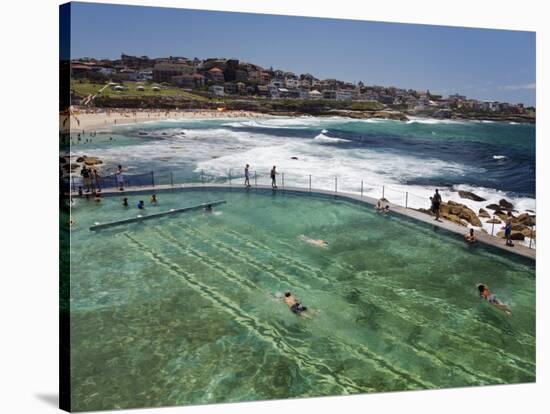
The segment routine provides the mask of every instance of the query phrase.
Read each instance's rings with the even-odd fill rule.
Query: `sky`
[[[363,81],[367,85],[393,86],[421,90],[447,95],[457,93],[478,99],[535,105],[536,61],[535,32],[530,32],[333,19],[148,7],[84,3],[72,3],[71,24],[71,57],[119,58],[121,53],[154,57],[181,56],[192,58],[225,57],[298,73],[310,73],[321,79],[332,78],[353,82]]]

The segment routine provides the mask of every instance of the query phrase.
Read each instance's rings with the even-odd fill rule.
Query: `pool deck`
[[[242,191],[276,191],[280,193],[308,194],[325,196],[362,203],[373,206],[377,204],[377,199],[368,196],[342,192],[337,192],[318,189],[313,189],[294,187],[280,187],[274,190],[268,185],[256,185],[248,188],[238,185],[208,183],[204,184],[198,183],[148,186],[136,188],[130,188],[124,191],[120,191],[115,188],[104,189],[101,194],[105,196],[141,194],[146,193],[148,194],[186,190],[215,189],[222,189]],[[446,220],[439,221],[435,221],[433,217],[429,215],[410,208],[401,207],[401,206],[390,204],[391,213],[395,213],[433,226],[436,228],[441,228],[461,236],[467,232],[467,228]],[[481,231],[475,231],[476,237],[479,242],[507,252],[521,256],[536,261],[536,249],[531,249],[525,246],[517,244],[513,247],[507,247],[503,239],[492,236]],[[77,193],[71,193],[71,196],[78,197]]]

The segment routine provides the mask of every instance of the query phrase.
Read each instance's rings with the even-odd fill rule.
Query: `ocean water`
[[[72,402],[76,411],[254,400],[531,382],[535,381],[535,269],[533,263],[481,246],[468,246],[457,236],[402,217],[377,215],[371,207],[326,199],[267,192],[221,191],[189,191],[158,194],[159,206],[150,206],[146,196],[129,196],[132,208],[121,207],[121,196],[107,197],[100,203],[77,198],[71,212],[76,223],[71,230],[71,346]],[[91,224],[136,216],[139,198],[148,203],[143,215],[224,198],[228,202],[210,214],[198,211],[125,226],[95,233],[88,230]],[[514,312],[509,317],[478,298],[475,284],[485,282]],[[307,317],[293,315],[279,297],[289,289],[309,308]],[[302,241],[301,235],[329,242],[325,250]]]

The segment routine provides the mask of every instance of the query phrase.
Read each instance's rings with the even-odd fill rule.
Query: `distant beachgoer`
[[[474,229],[470,229],[469,232],[470,233],[465,234],[464,237],[465,241],[469,243],[474,243],[476,242],[476,238],[474,233]]]
[[[477,286],[479,291],[480,297],[488,301],[492,305],[505,312],[506,314],[511,315],[512,313],[510,309],[503,303],[498,299],[497,299],[495,295],[490,292],[487,285],[483,284],[478,284]]]
[[[84,165],[82,168],[81,173],[80,173],[83,179],[84,186],[85,188],[85,192],[88,193],[92,189],[91,174],[90,170]]]
[[[435,193],[431,198],[432,204],[432,211],[435,215],[435,220],[437,221],[441,221],[439,220],[440,214],[440,209],[442,200],[441,196],[436,188]]]
[[[102,201],[101,196],[100,194],[96,193],[95,196],[94,201],[99,203],[100,202]]]
[[[212,212],[212,206],[213,205],[209,204],[205,206],[204,209],[205,212]]]
[[[129,206],[128,201],[129,200],[125,197],[124,199],[123,197],[123,201],[122,205],[125,207],[128,207]]]
[[[78,191],[78,195],[81,199],[83,195],[83,191],[81,186],[79,186]]]
[[[271,184],[272,188],[277,188],[276,181],[276,177],[277,173],[276,171],[276,167],[275,164],[271,170],[270,174],[271,180]]]
[[[137,205],[137,208],[141,210],[145,209],[145,205],[143,200],[140,200]]]
[[[514,245],[512,242],[511,238],[512,228],[512,213],[509,211],[507,214],[507,216],[505,224],[505,230],[504,232],[506,240],[506,246],[513,247]]]
[[[249,174],[249,164],[246,164],[244,172],[245,174],[245,180],[244,184],[246,187],[250,187]]]
[[[152,194],[151,197],[150,201],[151,203],[152,204],[157,205],[157,201],[156,194]]]
[[[307,310],[307,307],[303,306],[298,300],[298,299],[291,294],[291,292],[286,292],[285,295],[284,300],[285,304],[287,304],[292,312],[298,315]]]
[[[304,235],[300,235],[298,238],[302,241],[315,246],[318,247],[324,248],[328,247],[328,242],[324,240],[320,239],[313,239],[308,237]]]

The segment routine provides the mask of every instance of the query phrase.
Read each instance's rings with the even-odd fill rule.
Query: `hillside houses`
[[[468,98],[457,93],[444,97],[425,91],[375,85],[367,85],[361,81],[354,83],[333,78],[320,79],[309,73],[297,74],[293,72],[271,68],[267,69],[254,63],[241,61],[235,58],[214,57],[205,59],[171,56],[163,58],[150,58],[146,56],[133,56],[122,54],[120,58],[115,60],[86,58],[71,61],[71,74],[74,79],[87,79],[106,82],[111,81],[119,82],[128,81],[152,82],[168,84],[188,90],[192,90],[212,96],[224,96],[229,95],[254,97],[260,99],[289,99],[350,101],[375,101],[390,109],[419,113],[439,111],[445,113],[455,110],[468,111],[484,111],[490,113],[524,113],[527,109],[521,104],[513,105],[505,102],[483,101]]]

